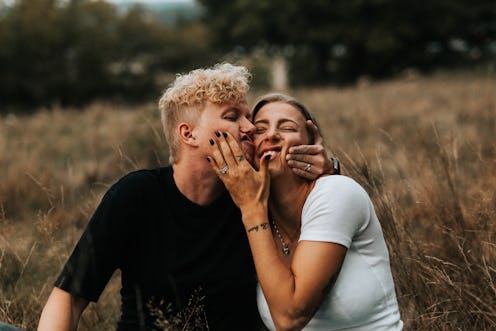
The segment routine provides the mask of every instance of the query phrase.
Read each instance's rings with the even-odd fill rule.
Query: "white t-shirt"
[[[341,270],[335,284],[315,314],[303,330],[318,331],[344,330],[348,331],[393,330],[402,330],[403,324],[400,317],[390,265],[389,256],[380,224],[375,213],[371,200],[363,188],[350,177],[335,175],[318,179],[314,188],[309,195],[303,207],[300,241],[306,240],[338,243],[348,248]],[[265,298],[259,284],[257,290],[257,297],[259,312],[266,326],[271,330],[275,329]]]

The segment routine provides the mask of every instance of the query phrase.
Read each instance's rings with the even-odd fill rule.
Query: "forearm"
[[[37,331],[73,331],[77,329],[79,319],[88,302],[83,299],[76,298],[70,294],[58,288],[54,288],[42,312]]]
[[[297,280],[291,268],[287,266],[280,257],[267,220],[267,214],[258,214],[251,212],[248,221],[243,214],[244,221],[259,281],[270,309],[273,320],[278,330],[298,330],[308,323],[314,312],[316,305],[305,299],[298,293]]]

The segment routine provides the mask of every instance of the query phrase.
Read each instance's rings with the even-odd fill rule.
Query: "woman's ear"
[[[183,122],[178,125],[178,130],[179,140],[188,145],[193,146],[198,146],[198,140],[193,133],[193,128],[190,124]]]

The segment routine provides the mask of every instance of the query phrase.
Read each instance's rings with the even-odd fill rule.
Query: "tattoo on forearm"
[[[263,223],[262,223],[259,225],[254,226],[248,229],[247,230],[248,234],[249,233],[253,231],[258,232],[259,228],[261,228],[263,230],[269,229],[270,227],[269,223],[267,222]]]

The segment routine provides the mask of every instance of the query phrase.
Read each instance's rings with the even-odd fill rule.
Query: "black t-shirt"
[[[74,295],[96,302],[115,269],[121,269],[122,285],[121,291],[122,305],[122,315],[117,330],[153,330],[160,307],[164,315],[159,320],[187,319],[193,313],[188,325],[195,330],[208,329],[199,325],[207,321],[209,330],[256,330],[259,325],[255,291],[256,279],[252,258],[239,211],[231,199],[227,191],[211,205],[201,206],[189,201],[178,189],[173,179],[172,166],[150,170],[140,170],[126,175],[108,190],[55,283],[56,286]],[[191,327],[195,321],[198,325]]]

